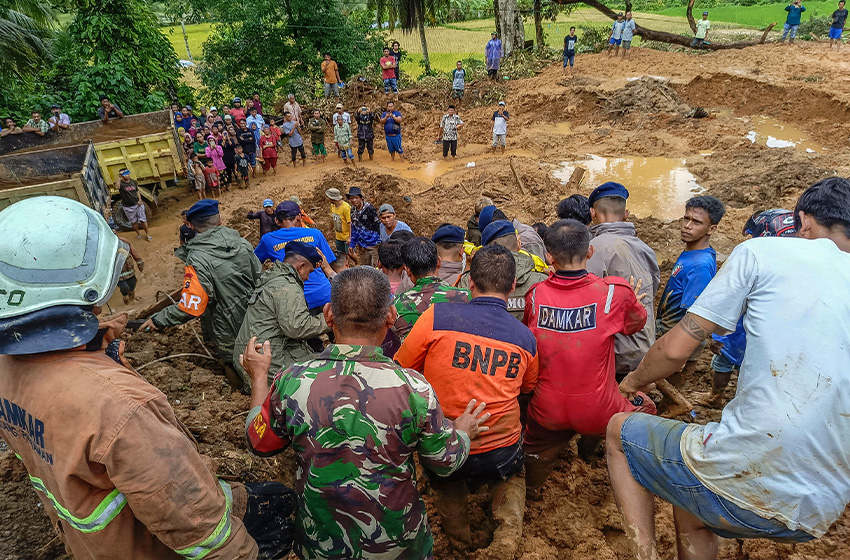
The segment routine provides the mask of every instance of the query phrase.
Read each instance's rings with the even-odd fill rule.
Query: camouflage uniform
[[[393,332],[402,340],[406,337],[420,316],[434,303],[444,302],[465,303],[469,300],[470,292],[466,287],[460,288],[453,287],[436,276],[432,276],[418,279],[414,287],[397,294],[394,301],[394,305],[398,314],[398,318],[392,328]]]
[[[433,557],[433,543],[424,506],[417,489],[413,454],[418,450],[420,463],[440,476],[449,476],[469,457],[470,441],[464,432],[456,432],[451,421],[445,418],[432,388],[420,373],[399,367],[375,347],[330,345],[316,359],[299,363],[279,373],[264,404],[251,410],[245,425],[250,449],[260,456],[274,455],[292,443],[297,459],[296,489],[300,496],[295,550],[300,558],[321,558],[420,559]]]

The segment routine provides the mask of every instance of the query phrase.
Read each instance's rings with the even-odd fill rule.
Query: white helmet
[[[52,349],[71,348],[89,342],[88,333],[97,331],[96,317],[91,313],[91,307],[102,305],[111,297],[128,254],[128,246],[115,235],[100,214],[78,202],[64,197],[40,196],[20,201],[0,212],[0,331],[14,332],[13,338],[0,337],[0,354],[33,353],[30,344],[24,344],[22,337],[33,339],[37,333],[45,338],[36,350],[42,352]],[[14,340],[21,341],[19,352]]]

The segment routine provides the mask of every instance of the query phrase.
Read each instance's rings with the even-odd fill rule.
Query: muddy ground
[[[490,195],[507,214],[529,223],[554,221],[556,201],[574,192],[588,193],[597,185],[587,182],[572,191],[553,175],[566,162],[581,160],[589,154],[605,157],[679,158],[701,188],[725,201],[729,210],[712,241],[721,260],[743,239],[740,230],[753,211],[775,207],[791,208],[800,192],[816,180],[836,174],[850,176],[850,80],[844,54],[828,51],[824,45],[802,44],[791,46],[764,45],[743,50],[694,55],[635,49],[630,61],[612,60],[603,54],[577,57],[577,77],[567,80],[557,65],[533,78],[497,84],[470,84],[457,162],[442,162],[434,141],[445,101],[443,93],[423,90],[400,95],[407,163],[391,162],[379,133],[375,159],[351,169],[331,155],[323,166],[278,167],[277,175],[255,180],[250,188],[222,195],[222,213],[228,223],[256,244],[257,224],[244,217],[267,197],[278,201],[296,194],[324,232],[332,231],[324,189],[359,186],[375,204],[389,202],[414,231],[428,235],[443,221],[464,225],[478,196]],[[545,489],[543,501],[529,504],[517,558],[527,560],[630,557],[602,457],[588,465],[568,449]],[[236,480],[277,480],[292,484],[294,463],[291,451],[269,460],[248,455],[241,435],[248,398],[231,390],[209,360],[179,358],[143,367],[141,374],[167,394],[179,417],[197,438],[201,452],[216,458],[220,477]],[[0,560],[66,558],[18,461],[4,449],[0,453]],[[170,250],[176,246],[180,212],[194,201],[187,188],[168,192],[152,225],[153,243],[123,235],[141,251],[148,268],[139,276],[138,301],[126,307],[117,295],[111,302],[112,310],[137,310],[153,302],[158,291],[178,287],[183,272]],[[663,184],[651,186],[628,174],[622,179],[631,190],[638,233],[656,252],[667,276],[681,247],[676,219],[682,213],[681,202],[691,194]],[[850,518],[846,512],[823,539],[801,545],[781,545],[763,541],[721,541],[721,558],[849,558]],[[128,335],[128,358],[138,367],[172,353],[202,351],[190,323],[167,333]],[[765,118],[803,132],[814,149],[772,148],[745,138]],[[488,157],[494,99],[505,98],[511,115],[506,156]],[[486,546],[492,534],[485,489],[472,496],[471,516],[477,545]],[[677,380],[686,396],[709,390],[709,353]],[[671,506],[658,502],[658,546],[663,557],[675,556]],[[437,559],[451,558],[427,489],[427,481],[420,477],[435,535]],[[363,103],[375,109],[385,99],[362,88],[345,104],[350,112]],[[696,407],[696,422],[718,420],[721,411]],[[710,118],[688,119],[692,107],[706,108]]]

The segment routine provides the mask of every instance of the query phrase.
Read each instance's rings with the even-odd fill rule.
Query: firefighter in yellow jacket
[[[229,560],[279,557],[274,553],[258,556],[258,545],[249,533],[269,533],[265,520],[250,514],[258,500],[272,503],[283,514],[292,507],[290,496],[282,486],[252,488],[217,480],[206,467],[190,434],[175,416],[164,394],[137,375],[123,358],[123,345],[117,338],[127,321],[124,315],[102,323],[96,315],[115,290],[128,247],[114,235],[101,215],[75,201],[58,197],[38,197],[15,203],[0,213],[0,437],[22,461],[56,531],[74,560],[128,559],[139,560],[186,559]],[[288,532],[278,524],[277,531]]]

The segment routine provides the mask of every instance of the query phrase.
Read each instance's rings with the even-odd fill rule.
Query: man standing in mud
[[[245,426],[250,451],[262,456],[276,455],[291,444],[296,452],[296,490],[299,494],[296,529],[295,549],[300,558],[433,558],[433,542],[424,505],[417,488],[414,454],[418,452],[420,464],[439,476],[449,476],[467,461],[471,441],[487,429],[488,414],[473,399],[453,422],[445,418],[433,388],[419,372],[403,368],[384,355],[380,346],[395,318],[387,277],[372,267],[347,268],[334,278],[331,302],[323,308],[326,324],[334,330],[335,341],[313,360],[298,362],[277,375],[270,390],[267,375],[272,358],[270,343],[250,339],[241,362],[252,378],[251,408]]]
[[[847,413],[850,382],[850,299],[838,296],[850,288],[850,180],[834,177],[817,182],[799,198],[793,215],[799,238],[762,238],[745,241],[733,251],[718,274],[673,330],[656,342],[637,369],[620,384],[621,393],[628,396],[677,371],[710,334],[733,332],[742,314],[748,344],[739,375],[737,394],[724,410],[719,422],[700,425],[630,413],[614,415],[607,428],[607,456],[611,484],[635,556],[640,560],[657,558],[653,497],[658,496],[673,505],[679,559],[712,559],[718,556],[718,536],[731,539],[762,538],[785,542],[804,542],[823,536],[850,503],[850,478],[846,469],[850,448],[850,417]]]
[[[196,232],[195,238],[174,250],[175,255],[185,263],[184,285],[180,301],[155,314],[142,325],[141,330],[158,330],[186,323],[195,318],[200,318],[203,336],[215,349],[223,362],[228,381],[235,386],[241,386],[241,382],[231,364],[235,339],[243,320],[249,296],[262,272],[262,265],[255,255],[253,247],[236,230],[223,226],[217,200],[206,199],[196,202],[189,210],[186,217]]]

